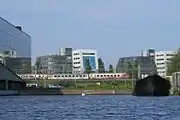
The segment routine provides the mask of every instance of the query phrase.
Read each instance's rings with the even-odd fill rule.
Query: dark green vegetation
[[[167,74],[171,76],[173,74],[171,73],[178,72],[180,71],[180,52],[179,50],[176,56],[175,54],[175,56],[171,58],[170,62],[167,64],[169,64],[168,67]]]
[[[113,65],[110,64],[109,67],[109,71],[107,72],[112,73],[114,72],[113,68],[114,70]]]
[[[132,80],[111,80],[107,81],[99,80],[67,80],[69,81],[63,80],[33,80],[29,81],[26,82],[29,82],[34,83],[32,82],[39,84],[39,86],[43,87],[46,86],[47,88],[48,84],[58,84],[62,86],[64,86],[64,88],[69,89],[96,89],[109,90],[111,89],[122,90],[120,89],[125,90],[131,90],[133,86],[133,84]],[[99,84],[100,82],[100,86]]]
[[[98,68],[99,66],[98,71],[100,73],[105,73],[105,70],[104,63],[101,58],[98,58]]]
[[[128,61],[124,61],[123,63],[123,67],[125,68],[123,68],[126,73],[130,75],[131,78],[138,79],[138,69],[139,65],[137,61],[135,60],[132,62]]]

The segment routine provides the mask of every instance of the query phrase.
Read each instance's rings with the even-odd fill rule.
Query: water
[[[12,96],[0,97],[0,120],[180,120],[180,97],[145,97],[121,96],[112,96],[85,96],[84,97],[80,96]]]

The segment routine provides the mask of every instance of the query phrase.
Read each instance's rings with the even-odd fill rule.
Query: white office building
[[[167,76],[167,72],[166,74],[168,68],[168,64],[170,60],[176,53],[175,51],[158,51],[160,52],[155,52],[155,62],[157,69],[157,71],[160,76],[165,77]]]
[[[89,62],[92,69],[92,71],[96,72],[98,69],[98,61],[97,52],[96,50],[88,49],[77,49],[79,50],[74,50],[72,53],[73,70],[74,73],[84,73],[85,71],[85,69],[86,65],[85,67],[86,61],[86,59],[89,59]]]

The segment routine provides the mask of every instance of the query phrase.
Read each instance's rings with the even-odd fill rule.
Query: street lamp
[[[63,68],[63,73],[65,74],[65,67],[68,61],[69,62],[72,58],[71,57],[67,57]],[[69,63],[68,65],[68,69],[69,69]],[[65,79],[65,75],[64,76],[64,81]],[[66,79],[66,83],[67,85],[67,81]],[[70,70],[68,70],[68,71],[69,71]]]
[[[71,57],[67,57],[63,68],[63,73],[65,73],[65,67],[68,61],[69,62],[72,58]]]

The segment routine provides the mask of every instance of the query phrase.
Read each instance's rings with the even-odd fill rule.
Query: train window
[[[73,74],[72,77],[75,77]]]
[[[76,77],[79,77],[77,74]]]
[[[106,77],[106,75],[103,76]]]
[[[67,75],[64,76],[67,77]]]
[[[58,77],[56,75],[53,77]]]
[[[113,75],[110,76],[113,77]]]
[[[110,76],[108,75],[107,75],[108,77]]]
[[[71,75],[68,76],[71,77]]]
[[[103,75],[100,76],[103,77]]]
[[[96,76],[99,77],[99,75]]]
[[[113,76],[116,77],[116,75]]]
[[[64,77],[64,75],[61,76]]]
[[[120,75],[117,76],[120,77]]]
[[[79,76],[82,77],[82,75]]]
[[[86,77],[86,75],[83,75],[83,77]]]
[[[60,77],[59,75],[58,77]]]

